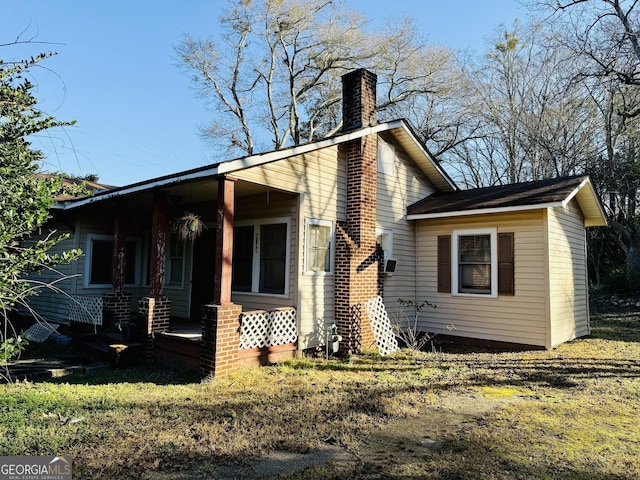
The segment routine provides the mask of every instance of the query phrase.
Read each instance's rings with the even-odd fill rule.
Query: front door
[[[195,240],[193,248],[193,257],[191,285],[191,308],[190,317],[192,321],[201,321],[201,305],[213,302],[214,288],[214,280],[216,245],[216,229],[204,230],[199,237]]]

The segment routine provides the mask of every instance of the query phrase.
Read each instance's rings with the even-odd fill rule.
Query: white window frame
[[[85,254],[85,262],[84,283],[84,288],[107,288],[112,286],[112,283],[102,284],[94,284],[90,283],[91,275],[91,268],[93,253],[93,241],[109,241],[114,242],[115,240],[113,235],[103,234],[95,234],[91,233],[87,235]],[[139,285],[141,280],[140,278],[141,274],[140,263],[139,259],[141,254],[140,242],[140,238],[127,238],[125,242],[135,242],[136,246],[135,258],[134,283],[124,285],[130,287]]]
[[[170,289],[172,288],[177,289],[184,288],[185,280],[186,256],[186,242],[184,241],[180,242],[177,234],[173,232],[167,234],[168,245],[166,249],[165,268],[165,279],[164,286]],[[182,254],[181,256],[182,260],[181,279],[180,283],[170,283],[171,271],[172,267],[171,260],[173,258],[179,258],[181,257],[170,256],[171,250],[175,241],[182,244]]]
[[[477,298],[498,298],[498,263],[497,240],[497,228],[484,228],[482,229],[454,230],[452,233],[452,259],[451,266],[452,270],[451,274],[452,284],[452,295],[461,296],[467,296]],[[491,289],[490,293],[482,293],[460,292],[459,275],[459,237],[472,236],[474,235],[490,235],[491,271]]]
[[[334,273],[335,263],[335,248],[334,229],[334,225],[332,221],[308,218],[305,221],[305,240],[303,273],[307,275],[331,275]],[[330,230],[329,236],[330,240],[329,247],[329,271],[320,271],[310,270],[307,268],[308,262],[310,242],[309,227],[313,225],[324,227],[328,227]]]
[[[233,291],[233,293],[240,295],[247,295],[266,296],[283,298],[289,296],[289,288],[291,267],[291,221],[290,217],[277,217],[275,218],[257,219],[253,220],[239,221],[234,223],[234,227],[254,226],[254,230],[252,268],[252,286],[250,292],[240,291]],[[260,272],[260,250],[261,244],[260,231],[260,227],[264,225],[281,224],[286,223],[286,246],[285,269],[285,278],[284,293],[280,294],[259,292]]]

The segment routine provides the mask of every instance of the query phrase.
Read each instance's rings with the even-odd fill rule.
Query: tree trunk
[[[640,275],[640,231],[635,231],[632,235],[630,244],[627,253],[625,264],[627,281],[630,288],[634,289],[639,285]]]

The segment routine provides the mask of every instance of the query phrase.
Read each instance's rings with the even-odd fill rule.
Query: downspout
[[[418,305],[418,278],[419,280],[418,269],[419,260],[418,257],[418,221],[414,220],[414,303]]]
[[[591,333],[590,304],[590,293],[589,282],[588,259],[588,253],[587,234],[586,225],[583,229],[583,238],[585,266],[585,277],[586,311],[586,317],[588,334],[590,335]]]
[[[549,209],[542,209],[543,221],[544,249],[544,276],[545,286],[544,290],[545,294],[545,348],[547,349],[551,348],[552,340],[551,321],[552,323],[552,310],[553,312],[551,285],[550,287],[551,279],[550,250],[549,239]]]
[[[302,314],[300,306],[302,305],[302,297],[301,278],[304,273],[304,255],[306,226],[304,222],[303,212],[302,212],[305,201],[303,193],[299,193],[297,201],[297,216],[298,244],[296,286],[296,326],[298,335],[296,349],[296,358],[302,358],[302,352],[304,347],[302,337]],[[334,243],[333,238],[331,243]]]

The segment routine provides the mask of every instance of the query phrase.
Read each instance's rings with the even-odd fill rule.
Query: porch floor
[[[163,335],[174,337],[183,338],[189,340],[196,341],[200,341],[202,337],[202,324],[199,322],[180,322],[182,323],[171,324],[168,332],[164,332]]]

